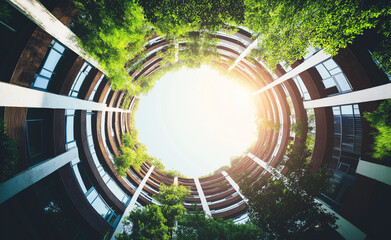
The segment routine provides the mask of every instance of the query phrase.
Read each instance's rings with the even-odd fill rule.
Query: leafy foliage
[[[266,129],[270,130],[279,131],[279,130],[281,126],[280,122],[278,121],[275,122],[275,121],[268,119],[260,119],[260,125],[264,127]]]
[[[163,170],[161,171],[167,175],[174,177],[188,178],[185,175],[180,172],[176,170]]]
[[[391,159],[391,144],[390,146],[391,140],[391,100],[389,99],[380,104],[377,110],[376,110],[371,113],[365,113],[364,116],[371,124],[371,127],[375,128],[377,131],[373,133],[374,137],[374,144],[373,148],[374,150],[373,157],[384,160],[388,160]]]
[[[182,204],[185,200],[185,199],[189,194],[189,189],[181,185],[174,184],[170,186],[167,186],[163,184],[161,184],[159,190],[159,195],[155,196],[154,198],[159,202],[164,205],[172,206],[175,205]]]
[[[144,49],[143,46],[145,42],[154,32],[152,26],[145,20],[143,10],[134,0],[101,0],[97,1],[87,0],[74,0],[75,5],[79,11],[77,17],[73,23],[72,29],[79,38],[81,46],[94,58],[97,59],[103,69],[107,72],[112,84],[115,89],[127,90],[130,94],[138,94],[142,89],[138,86],[132,85],[132,80],[124,67],[126,63]]]
[[[1,1],[0,4],[0,18],[2,21],[6,21],[10,19],[11,17],[11,9],[9,4],[5,1]]]
[[[216,31],[228,23],[238,25],[242,23],[244,19],[244,7],[243,0],[189,0],[185,1],[177,0],[140,0],[139,2],[144,8],[148,20],[152,22],[156,28],[160,30],[163,35],[167,35],[169,39],[182,36],[191,31],[206,29],[210,31]]]
[[[6,132],[6,126],[5,121],[0,119],[0,157],[1,155],[0,162],[0,183],[5,181],[17,173],[17,162],[19,158],[19,153],[17,148],[17,144],[15,140],[8,136]]]
[[[388,13],[379,4],[375,4],[362,0],[355,1],[345,0],[317,0],[313,1],[305,0],[297,0],[293,1],[281,0],[276,1],[262,0],[245,0],[245,21],[247,26],[255,32],[259,33],[259,43],[254,55],[259,55],[266,60],[269,68],[274,69],[279,62],[284,61],[289,64],[305,56],[309,45],[322,48],[328,53],[336,55],[340,48],[345,48],[347,44],[352,42],[357,35],[361,35],[367,29],[374,28],[378,22],[379,17]]]
[[[373,55],[374,58],[380,63],[379,66],[383,68],[387,74],[391,75],[391,47],[390,49],[391,43],[390,33],[391,25],[391,3],[387,3],[390,4],[386,7],[384,7],[385,15],[380,17],[378,26],[377,31],[381,36],[382,34],[383,39],[381,39],[379,43],[374,50]]]
[[[239,184],[242,194],[248,198],[248,210],[250,218],[256,225],[261,226],[266,239],[316,239],[335,228],[335,217],[329,213],[325,213],[319,202],[314,199],[319,196],[319,192],[326,188],[329,177],[323,169],[314,174],[310,171],[310,165],[307,160],[310,154],[304,143],[295,146],[287,155],[289,159],[287,164],[289,171],[286,177],[267,178],[263,176],[257,179],[249,177]]]
[[[261,230],[255,225],[249,222],[242,224],[235,224],[232,219],[228,220],[223,220],[221,217],[216,220],[206,217],[204,213],[198,210],[196,210],[194,214],[185,214],[182,219],[180,219],[178,223],[178,227],[176,231],[177,239],[180,240],[214,240],[218,239],[225,240],[250,239],[257,240],[255,239],[260,239],[261,234]]]
[[[148,205],[142,209],[138,208],[129,215],[125,220],[125,228],[130,225],[133,227],[130,235],[125,231],[118,236],[117,239],[131,239],[136,240],[157,239],[171,239],[175,224],[178,219],[182,217],[186,210],[182,204],[187,196],[189,195],[189,190],[183,186],[179,186],[176,184],[169,186],[161,185],[159,191],[159,195],[154,198],[162,204],[160,205]]]

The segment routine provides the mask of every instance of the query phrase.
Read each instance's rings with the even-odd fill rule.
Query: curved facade
[[[288,143],[299,144],[298,132],[292,130],[291,125],[304,124],[302,135],[311,127],[307,137],[314,140],[312,159],[314,171],[325,163],[333,176],[329,193],[323,193],[321,201],[327,210],[337,214],[340,237],[348,239],[382,239],[390,234],[391,216],[391,171],[387,162],[381,162],[371,157],[372,131],[367,121],[362,117],[362,113],[375,110],[380,102],[366,99],[374,88],[381,86],[389,89],[390,79],[373,61],[370,54],[371,38],[364,36],[332,58],[315,49],[305,58],[287,67],[279,65],[274,73],[268,70],[260,59],[250,60],[245,55],[254,44],[250,33],[240,27],[233,36],[218,31],[220,61],[213,62],[217,67],[228,70],[256,91],[278,81],[283,82],[256,95],[259,117],[282,124],[279,129],[271,129],[261,125],[257,142],[251,151],[240,161],[228,170],[212,176],[198,179],[174,178],[163,173],[145,162],[140,171],[129,168],[126,177],[119,176],[113,165],[113,157],[118,155],[122,135],[130,130],[129,126],[132,109],[138,98],[133,96],[129,105],[125,107],[124,92],[113,91],[108,80],[102,72],[36,25],[22,14],[16,14],[13,26],[2,26],[1,31],[6,41],[1,50],[0,116],[5,120],[7,133],[17,141],[20,158],[17,164],[17,170],[10,179],[1,184],[1,239],[97,239],[109,237],[121,227],[121,218],[133,207],[156,203],[152,196],[158,193],[160,182],[170,186],[174,181],[191,189],[190,195],[186,200],[185,207],[190,210],[195,206],[214,218],[221,217],[239,222],[246,220],[246,200],[239,191],[237,184],[243,177],[243,173],[255,176],[276,174],[271,170],[276,169],[278,174],[285,174],[285,151]],[[142,76],[147,76],[162,68],[157,52],[164,49],[168,43],[160,37],[154,37],[146,45],[146,55],[142,70],[128,73],[136,80]],[[63,24],[68,24],[75,12],[69,1],[43,2],[44,6]],[[351,100],[353,93],[362,95]],[[320,55],[321,61],[316,60]]]

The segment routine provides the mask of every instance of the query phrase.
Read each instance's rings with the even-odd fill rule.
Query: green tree
[[[163,35],[167,35],[170,38],[183,36],[189,32],[205,29],[212,31],[215,31],[229,23],[238,25],[242,23],[244,19],[244,9],[243,0],[189,0],[185,1],[179,0],[139,0],[139,2],[144,8],[148,20],[152,22],[156,28],[160,30]]]
[[[377,110],[376,110],[371,113],[365,113],[364,116],[371,124],[371,127],[377,130],[373,133],[374,137],[373,151],[373,157],[384,160],[390,160],[391,158],[391,100],[389,99],[380,104]]]
[[[130,213],[129,217],[125,218],[125,228],[131,224],[132,227],[131,235],[125,231],[117,236],[117,239],[125,240],[126,239],[140,240],[155,239],[171,239],[173,231],[174,230],[176,221],[182,217],[186,210],[182,204],[187,196],[189,195],[189,190],[183,186],[179,186],[176,184],[169,186],[162,184],[159,189],[159,195],[154,197],[162,205],[148,205],[142,209],[138,208]]]
[[[5,121],[0,119],[0,157],[1,155],[0,162],[0,183],[5,181],[17,173],[17,162],[19,158],[19,154],[16,141],[7,135],[6,130],[6,126]]]
[[[243,194],[248,200],[248,211],[250,218],[255,225],[262,226],[265,239],[316,239],[335,228],[335,217],[328,213],[324,212],[319,202],[315,201],[315,198],[320,196],[320,191],[324,190],[327,186],[328,176],[323,169],[315,174],[312,173],[308,159],[309,154],[304,143],[298,146],[294,146],[290,154],[287,154],[288,158],[287,164],[289,171],[286,177],[267,178],[263,176],[259,178],[248,177],[239,184],[241,190]]]
[[[249,222],[242,224],[235,224],[232,219],[226,220],[219,218],[215,220],[211,218],[205,216],[204,212],[197,210],[192,214],[185,214],[182,219],[178,222],[178,227],[176,231],[177,239],[180,240],[235,240],[244,239],[242,240],[253,239],[251,240],[261,239],[262,232],[257,226]]]
[[[272,1],[268,0],[245,0],[245,21],[247,26],[256,33],[258,33],[259,44],[251,56],[259,56],[265,59],[269,67],[273,70],[279,62],[284,61],[289,64],[305,56],[307,50],[310,45],[322,48],[328,53],[336,55],[340,48],[344,48],[355,39],[356,35],[362,35],[365,29],[370,29],[375,27],[378,23],[378,18],[390,14],[382,1],[372,1],[359,0],[355,1],[345,0],[295,0],[293,1],[281,0]]]
[[[127,90],[130,94],[136,94],[143,90],[140,87],[133,84],[131,78],[124,67],[127,62],[132,59],[139,53],[144,50],[143,46],[145,42],[154,32],[152,26],[145,20],[143,9],[133,0],[100,0],[96,1],[88,0],[74,0],[75,5],[78,9],[78,14],[72,25],[72,29],[79,38],[81,46],[93,57],[98,60],[103,69],[107,72],[112,84],[115,89]]]

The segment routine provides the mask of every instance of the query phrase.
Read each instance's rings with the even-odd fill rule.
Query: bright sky
[[[147,96],[141,96],[139,109],[136,113],[136,126],[139,131],[139,140],[146,145],[150,155],[160,158],[167,169],[178,170],[188,177],[198,177],[209,173],[220,167],[229,164],[231,156],[241,155],[257,139],[255,122],[256,112],[251,92],[240,85],[237,81],[222,76],[216,71],[207,66],[203,66],[199,69],[190,69],[184,68],[179,71],[169,73],[159,81]]]

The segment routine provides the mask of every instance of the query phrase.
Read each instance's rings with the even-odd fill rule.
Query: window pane
[[[330,75],[328,71],[326,69],[322,64],[320,64],[316,66],[316,68],[321,76],[323,78],[321,79],[325,79],[329,77],[330,77]]]
[[[334,78],[328,78],[324,80],[323,81],[323,82],[325,86],[325,88],[330,88],[336,85],[333,79]]]
[[[62,45],[57,42],[53,45],[53,48],[62,53],[63,53],[65,49]]]
[[[66,120],[66,141],[69,142],[73,140],[74,140],[74,118],[73,116],[71,117],[67,117]]]
[[[335,76],[334,77],[339,86],[341,91],[349,91],[351,90],[350,86],[347,81],[347,80],[343,74],[341,73]]]
[[[44,68],[51,71],[55,71],[54,70],[58,62],[62,55],[55,51],[51,50],[44,65]]]
[[[52,75],[52,72],[45,69],[42,69],[40,73],[39,74],[50,79]]]
[[[49,81],[48,79],[40,77],[41,76],[37,75],[35,80],[33,84],[33,87],[42,89],[46,89],[48,85]]]
[[[27,122],[28,140],[30,156],[32,157],[42,153],[42,146],[43,148],[42,139],[42,120],[37,120],[39,121],[29,121]]]
[[[327,70],[330,70],[338,67],[338,66],[333,59],[330,59],[324,62],[323,63]]]

